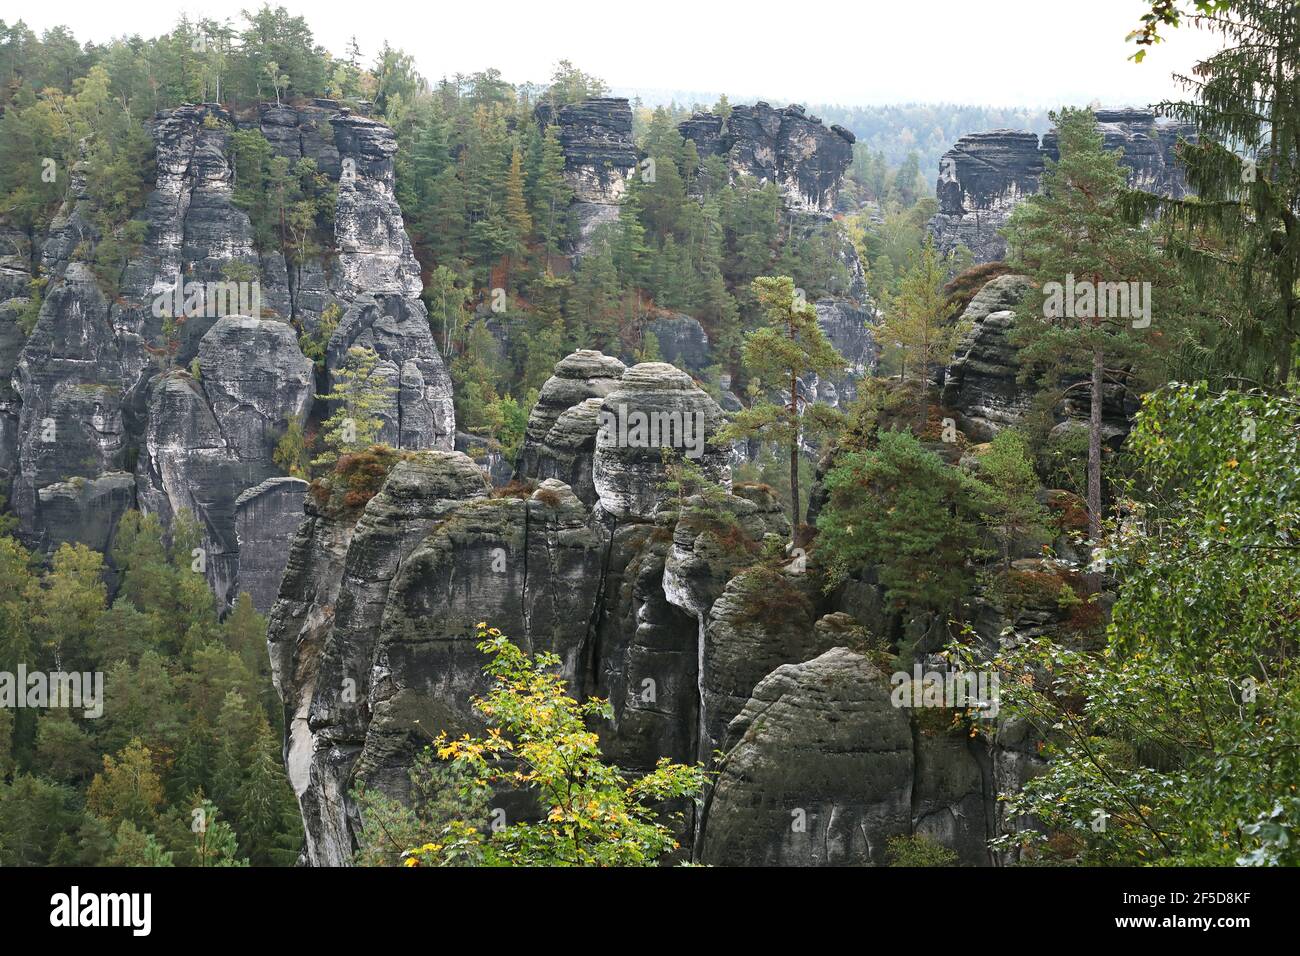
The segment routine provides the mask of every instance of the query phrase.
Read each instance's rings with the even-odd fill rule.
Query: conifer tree
[[[898,294],[890,298],[879,326],[878,337],[885,347],[886,357],[895,360],[903,381],[916,380],[919,421],[924,424],[928,402],[928,389],[931,372],[946,363],[965,329],[956,323],[946,322],[948,305],[941,289],[947,277],[931,241],[927,240],[920,251],[912,255],[910,268],[902,277]]]
[[[313,464],[330,465],[341,455],[364,450],[377,442],[383,425],[382,412],[390,407],[397,388],[388,383],[377,368],[379,355],[372,349],[356,346],[350,348],[346,360],[333,373],[333,386],[329,393],[316,398],[335,403],[333,412],[323,425],[323,441],[327,451]]]
[[[825,375],[844,368],[845,360],[830,343],[819,326],[815,308],[798,296],[792,280],[785,275],[755,278],[753,288],[768,324],[746,335],[743,351],[743,364],[751,379],[767,392],[785,396],[783,405],[762,397],[737,414],[721,434],[724,440],[756,438],[786,447],[789,453],[792,525],[797,536],[801,521],[798,464],[804,441],[811,436],[828,431],[841,417],[828,407],[809,404],[803,394],[802,378],[810,374]]]
[[[1142,353],[1149,318],[1133,317],[1136,303],[1126,287],[1133,281],[1139,289],[1154,289],[1154,279],[1167,273],[1160,265],[1151,236],[1143,226],[1128,224],[1121,210],[1128,179],[1116,152],[1103,150],[1103,139],[1091,110],[1068,109],[1053,115],[1059,134],[1059,161],[1048,160],[1039,193],[1016,207],[1006,229],[1013,267],[1029,275],[1038,287],[1021,308],[1014,337],[1022,346],[1021,359],[1027,368],[1046,372],[1059,382],[1084,375],[1086,380],[1064,385],[1066,392],[1087,385],[1089,400],[1087,489],[1090,539],[1100,541],[1102,517],[1102,407],[1107,385],[1122,385],[1133,361]],[[1110,307],[1117,302],[1100,293],[1101,283],[1124,283],[1128,309]],[[1063,300],[1072,295],[1075,281],[1080,291],[1071,303]]]
[[[1300,82],[1300,6],[1290,0],[1198,0],[1192,21],[1222,36],[1224,47],[1196,65],[1192,76],[1176,77],[1193,97],[1187,101],[1166,101],[1157,106],[1162,113],[1196,125],[1196,142],[1181,145],[1180,155],[1193,196],[1174,200],[1146,195],[1133,204],[1141,213],[1161,209],[1172,226],[1168,246],[1200,289],[1212,290],[1227,281],[1239,290],[1237,314],[1226,317],[1230,332],[1211,346],[1212,364],[1233,366],[1244,376],[1261,384],[1285,383],[1296,376],[1296,347],[1300,332]],[[1170,3],[1143,20],[1152,37],[1160,22],[1177,24],[1177,12],[1169,17]],[[1151,42],[1135,31],[1139,43]]]

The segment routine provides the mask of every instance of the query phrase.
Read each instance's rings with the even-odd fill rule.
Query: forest
[[[1153,116],[1171,125],[1169,189],[1142,189],[1132,173],[1156,133],[1084,108],[793,105],[772,115],[817,148],[768,178],[750,174],[748,103],[630,104],[628,137],[611,146],[622,106],[605,81],[560,58],[546,83],[511,83],[497,70],[433,79],[399,48],[325,50],[306,19],[269,4],[232,20],[180,18],[167,33],[97,43],[0,20],[0,565],[0,866],[443,866],[823,864],[817,850],[745,833],[787,828],[810,801],[776,778],[808,776],[852,808],[909,805],[873,844],[832,861],[910,866],[1271,866],[1300,864],[1300,595],[1300,13],[1285,0],[1134,3],[1134,57],[1200,23],[1224,42]],[[934,791],[968,786],[961,813],[927,811],[925,782],[861,793],[794,731],[766,752],[755,716],[774,681],[807,706],[820,668],[844,683],[931,671],[993,675],[999,701],[943,701],[861,729],[861,739],[898,732],[916,766],[946,768]],[[232,423],[251,402],[218,363],[225,316],[148,315],[149,275],[259,283],[275,309],[257,321],[280,404],[250,439]],[[1033,135],[1034,187],[990,201],[1006,255],[990,260],[945,237],[942,168],[964,136],[1014,128]],[[289,479],[299,491],[265,604],[223,570],[245,495]],[[615,392],[708,418],[704,456],[637,457],[595,429],[596,407]],[[175,117],[182,117],[188,163],[215,162],[227,260],[161,228]],[[13,673],[102,674],[101,717],[80,706],[27,705]],[[334,745],[350,755],[334,817],[293,766],[310,722],[313,761]],[[185,449],[158,424],[169,403],[199,394],[216,423]],[[93,408],[95,442],[42,459],[41,427]],[[526,554],[518,597],[486,571],[499,536]],[[384,219],[396,279],[351,264],[374,251],[366,214]],[[444,373],[455,424],[422,430],[411,394],[432,405]],[[361,684],[357,714],[322,688],[333,667]],[[578,126],[631,160],[575,159]],[[168,453],[195,462],[237,445],[223,471],[167,470]],[[466,650],[412,665],[454,630]],[[644,663],[666,701],[638,701]],[[55,505],[103,494],[62,525]],[[962,203],[981,201],[957,164]],[[99,321],[103,340],[66,331]],[[187,474],[212,484],[182,496]]]

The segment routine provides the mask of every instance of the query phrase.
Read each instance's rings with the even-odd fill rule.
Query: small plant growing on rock
[[[383,424],[380,412],[389,406],[397,390],[380,375],[377,369],[379,358],[375,350],[359,347],[349,349],[347,360],[333,373],[334,385],[329,393],[316,396],[321,400],[333,403],[333,412],[323,425],[322,440],[326,451],[312,463],[318,465],[332,465],[343,455],[356,453],[374,446],[378,440]]]
[[[887,842],[887,851],[888,865],[892,867],[949,867],[959,865],[956,853],[930,838],[920,834],[911,835],[897,835],[889,838]]]

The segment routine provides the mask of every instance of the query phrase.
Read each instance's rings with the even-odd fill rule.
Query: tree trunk
[[[798,542],[800,518],[798,467],[799,445],[798,377],[792,373],[791,386],[791,411],[793,436],[791,441],[790,464],[792,531],[792,540]]]
[[[1087,474],[1087,503],[1089,515],[1089,534],[1093,547],[1097,546],[1101,539],[1102,503],[1101,459],[1103,384],[1104,368],[1102,347],[1094,345],[1091,378],[1091,398]]]

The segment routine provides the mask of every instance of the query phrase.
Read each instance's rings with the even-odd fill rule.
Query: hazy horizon
[[[1076,4],[1054,0],[1003,0],[996,11],[955,0],[920,0],[905,7],[843,9],[837,2],[802,8],[803,21],[832,21],[835,28],[801,33],[787,6],[760,0],[744,16],[705,5],[666,0],[644,8],[580,2],[550,6],[507,0],[493,7],[492,24],[523,24],[523,28],[496,33],[471,9],[417,9],[391,0],[373,0],[362,7],[334,0],[313,3],[285,0],[277,5],[305,18],[318,42],[337,57],[354,35],[368,63],[385,41],[411,54],[428,80],[497,68],[510,83],[545,83],[561,58],[602,79],[619,95],[641,95],[648,103],[710,101],[723,92],[733,101],[849,106],[932,104],[1041,108],[1097,102],[1107,106],[1142,106],[1180,93],[1170,73],[1187,73],[1195,61],[1218,47],[1218,37],[1187,27],[1169,32],[1169,41],[1151,50],[1142,65],[1127,60],[1136,47],[1124,40],[1143,10],[1135,0],[1094,0],[1082,16]],[[81,41],[103,43],[118,36],[155,36],[171,29],[180,15],[239,21],[240,10],[260,5],[243,0],[203,0],[165,12],[72,0],[18,17],[37,33],[63,24]],[[1087,51],[1087,58],[1072,62],[1071,50]],[[1064,38],[1044,44],[1043,36]]]

